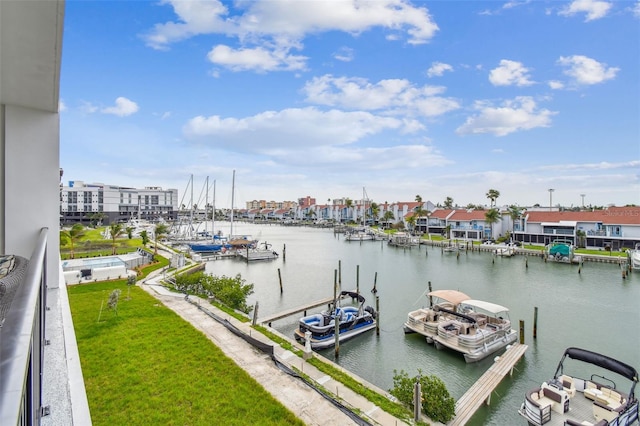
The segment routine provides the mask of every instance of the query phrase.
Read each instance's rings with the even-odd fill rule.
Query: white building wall
[[[48,286],[56,289],[59,285],[58,273],[59,265],[59,141],[59,117],[57,113],[45,112],[17,106],[5,105],[0,112],[3,116],[2,125],[5,132],[0,132],[0,139],[4,154],[2,160],[3,184],[0,188],[0,197],[4,202],[0,223],[3,247],[0,248],[3,253],[15,254],[29,258],[33,251],[41,228],[48,227]]]

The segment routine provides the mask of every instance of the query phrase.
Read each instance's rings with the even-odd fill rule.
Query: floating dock
[[[451,426],[460,425],[465,425],[483,403],[489,404],[491,395],[496,387],[499,385],[507,373],[512,374],[515,364],[521,359],[528,347],[527,345],[516,343],[504,352],[494,363],[456,403],[455,407],[456,417],[447,424]]]

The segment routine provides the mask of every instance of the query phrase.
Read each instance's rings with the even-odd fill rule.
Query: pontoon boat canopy
[[[596,353],[588,350],[573,347],[566,349],[565,356],[568,356],[573,359],[593,364],[619,374],[634,382],[638,382],[638,373],[634,368],[622,362],[601,354]]]
[[[428,296],[438,297],[439,298],[457,305],[464,301],[471,299],[469,296],[461,292],[454,290],[437,290],[429,293],[428,292]]]
[[[465,300],[463,303],[470,306],[482,309],[493,314],[497,314],[503,312],[508,312],[509,309],[500,305],[494,304],[489,302],[477,300]]]

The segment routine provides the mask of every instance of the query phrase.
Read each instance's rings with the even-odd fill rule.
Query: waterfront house
[[[521,223],[515,229],[514,238],[525,243],[546,244],[558,239],[570,240],[575,245],[612,250],[618,250],[624,248],[633,248],[640,240],[640,207],[609,207],[603,210],[583,211],[529,211],[524,212]]]

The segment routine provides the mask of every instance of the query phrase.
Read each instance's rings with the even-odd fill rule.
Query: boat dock
[[[309,309],[324,305],[328,306],[333,303],[334,299],[333,297],[328,297],[301,306],[292,308],[260,319],[259,318],[258,323],[263,324],[267,323],[270,327],[273,321],[287,317],[300,312],[304,312],[304,316],[306,316],[306,311]],[[336,299],[341,300],[340,295]],[[342,296],[342,298],[349,297],[347,296]]]
[[[448,425],[450,426],[466,424],[484,402],[489,404],[491,395],[494,390],[501,382],[507,373],[512,374],[515,364],[521,359],[528,347],[527,345],[516,343],[504,352],[494,363],[472,386],[456,403],[455,408],[456,416]]]

